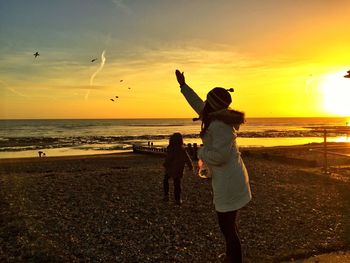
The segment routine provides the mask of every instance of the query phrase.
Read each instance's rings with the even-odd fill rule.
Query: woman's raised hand
[[[185,80],[184,73],[183,71],[182,73],[177,69],[175,72],[177,80],[181,87],[183,84],[185,84]]]

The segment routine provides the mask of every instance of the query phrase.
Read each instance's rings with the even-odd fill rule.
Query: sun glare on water
[[[325,77],[321,87],[323,91],[324,101],[324,106],[326,110],[330,113],[336,114],[340,116],[350,116],[350,78],[344,78],[344,72],[340,72],[338,73],[330,74]]]

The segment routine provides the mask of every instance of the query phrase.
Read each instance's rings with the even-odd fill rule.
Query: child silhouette
[[[179,133],[175,133],[170,136],[169,143],[167,149],[167,153],[164,164],[165,170],[165,174],[163,182],[164,196],[164,201],[169,201],[169,178],[172,178],[174,182],[174,195],[176,205],[181,205],[182,201],[181,200],[181,180],[183,175],[184,168],[186,163],[189,169],[193,170],[193,166],[190,158],[184,147],[182,135]]]

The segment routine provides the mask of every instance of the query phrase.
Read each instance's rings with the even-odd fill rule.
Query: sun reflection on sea
[[[348,136],[341,136],[334,138],[334,142],[345,142],[350,143],[350,135]]]

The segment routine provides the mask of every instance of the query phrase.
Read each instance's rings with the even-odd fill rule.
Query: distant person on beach
[[[193,170],[192,162],[189,156],[184,147],[182,135],[179,133],[175,133],[171,135],[169,140],[169,144],[167,148],[167,152],[164,164],[165,169],[165,173],[163,182],[164,196],[164,201],[169,201],[169,178],[172,178],[174,182],[174,195],[175,201],[177,205],[181,205],[181,182],[185,165],[186,163],[189,169]]]
[[[225,262],[242,262],[242,255],[240,239],[238,234],[237,221],[238,210],[246,205],[251,199],[251,195],[248,174],[242,159],[236,143],[236,132],[244,121],[244,113],[228,108],[232,101],[230,93],[226,89],[217,87],[211,90],[207,95],[206,101],[203,101],[185,82],[184,74],[176,70],[176,76],[182,93],[190,105],[197,113],[200,117],[193,120],[198,119],[202,121],[200,136],[203,142],[203,147],[198,149],[198,158],[206,164],[210,171],[212,178],[213,200],[217,214],[219,226],[225,238],[226,244],[226,251]]]

